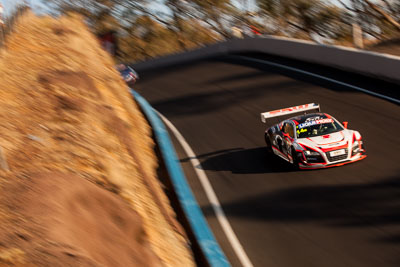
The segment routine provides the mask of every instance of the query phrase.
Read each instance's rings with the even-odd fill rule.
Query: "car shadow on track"
[[[265,173],[288,172],[294,171],[293,167],[288,163],[274,155],[267,152],[266,146],[248,149],[238,148],[217,151],[210,153],[199,155],[196,157],[200,160],[201,166],[195,166],[198,168],[202,168],[203,170],[216,171],[229,171],[236,174],[246,174]],[[185,163],[189,158],[180,160]]]

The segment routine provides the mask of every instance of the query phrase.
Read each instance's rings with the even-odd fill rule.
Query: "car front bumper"
[[[309,163],[299,162],[299,168],[302,169],[317,169],[333,167],[341,166],[347,164],[359,161],[366,158],[368,156],[364,153],[359,153],[354,156],[338,161],[333,162],[317,163]]]

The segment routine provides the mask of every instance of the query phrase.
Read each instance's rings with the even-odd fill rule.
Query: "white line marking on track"
[[[207,176],[202,168],[195,168],[201,166],[201,163],[197,158],[194,152],[184,138],[176,128],[170,121],[157,111],[155,111],[161,118],[167,126],[175,136],[183,148],[185,152],[189,158],[200,181],[202,185],[208,199],[224,232],[230,243],[239,260],[244,267],[254,267],[244,250],[233,230],[224,212]]]
[[[317,74],[305,71],[292,67],[291,67],[277,63],[272,62],[253,58],[244,56],[235,56],[233,57],[241,58],[247,60],[265,64],[277,67],[286,69],[311,76],[312,76],[331,82],[336,83],[343,86],[349,87],[355,90],[359,91],[378,97],[391,101],[397,104],[400,104],[400,100],[387,96],[371,91],[346,83]]]

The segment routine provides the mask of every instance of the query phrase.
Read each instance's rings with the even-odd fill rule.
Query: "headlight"
[[[353,145],[352,146],[352,154],[354,155],[360,152],[360,143],[362,144],[361,140],[360,142],[358,141],[354,141]]]
[[[352,148],[356,147],[359,147],[359,142],[357,141],[355,141],[352,146],[354,147]]]
[[[325,162],[322,156],[319,152],[307,150],[304,151],[305,157],[305,159],[307,163],[321,163]]]
[[[306,150],[305,153],[306,156],[318,156],[321,154],[319,153],[314,151],[310,151]]]

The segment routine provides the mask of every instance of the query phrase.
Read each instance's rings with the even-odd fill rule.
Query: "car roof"
[[[295,122],[295,124],[300,124],[306,122],[306,120],[311,118],[318,117],[321,119],[331,118],[331,116],[325,113],[309,113],[311,114],[306,114],[290,118],[289,120],[291,120]]]

